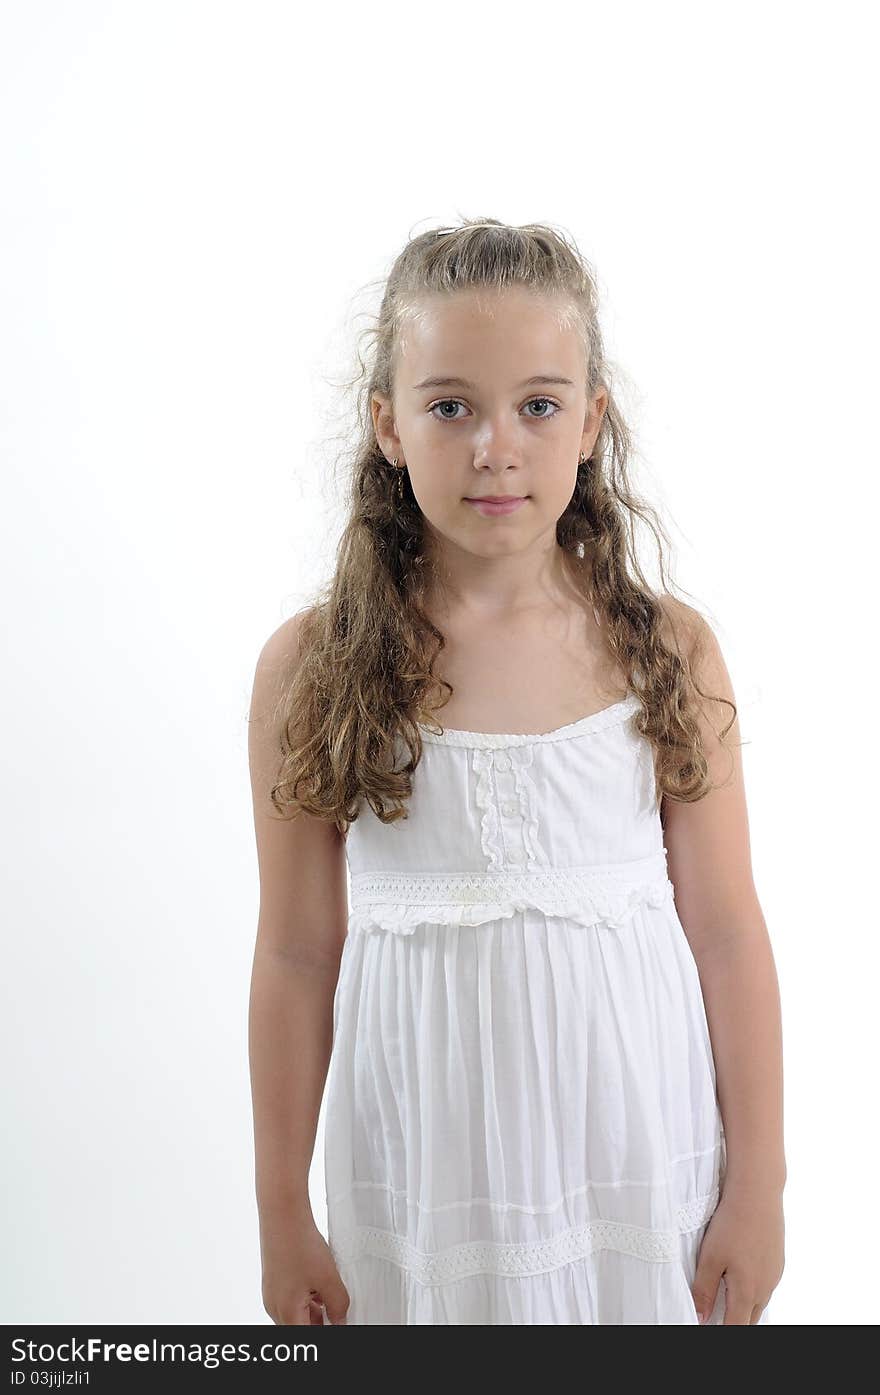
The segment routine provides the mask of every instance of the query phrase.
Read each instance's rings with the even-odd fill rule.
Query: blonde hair
[[[567,570],[595,611],[612,653],[643,706],[634,720],[653,746],[657,797],[696,801],[712,789],[693,693],[702,695],[672,627],[672,643],[667,643],[667,605],[644,578],[637,556],[633,522],[640,517],[655,534],[665,597],[669,591],[662,541],[669,541],[656,512],[635,494],[627,477],[633,441],[614,394],[599,323],[596,283],[588,263],[565,235],[545,225],[510,226],[488,218],[431,230],[410,239],[391,266],[374,326],[364,332],[374,343],[361,368],[357,398],[358,437],[353,446],[348,517],[340,540],[334,574],[300,622],[297,660],[284,684],[276,712],[282,760],[270,796],[277,811],[288,818],[299,809],[333,822],[344,836],[364,799],[383,823],[404,817],[422,747],[419,723],[429,723],[444,702],[430,704],[440,687],[454,689],[432,670],[446,639],[422,608],[438,577],[424,546],[423,518],[404,470],[398,497],[398,469],[389,464],[377,442],[370,405],[373,393],[394,397],[393,361],[407,322],[427,296],[520,286],[554,299],[582,338],[587,368],[586,395],[607,390],[607,405],[590,459],[579,466],[573,495],[555,530]],[[402,768],[393,768],[398,736],[410,754]]]

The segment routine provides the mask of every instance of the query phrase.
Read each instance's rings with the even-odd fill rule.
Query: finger
[[[735,1283],[731,1284],[728,1278],[726,1282],[726,1293],[724,1325],[749,1325],[753,1306],[752,1302],[746,1295],[742,1287]]]
[[[297,1303],[290,1318],[282,1318],[283,1325],[311,1325],[312,1321],[311,1312],[311,1305],[307,1296]]]
[[[322,1295],[330,1323],[337,1325],[345,1325],[350,1304],[350,1296],[344,1284],[338,1275],[334,1274],[323,1284]]]
[[[709,1317],[715,1305],[722,1276],[722,1271],[710,1269],[707,1263],[699,1267],[692,1286],[692,1296],[696,1309],[701,1321],[705,1322]]]

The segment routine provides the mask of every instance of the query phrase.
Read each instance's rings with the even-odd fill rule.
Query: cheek
[[[439,483],[436,477],[420,478],[418,476],[410,480],[410,485],[417,504],[426,522],[434,525],[444,533],[467,526],[471,510],[461,499],[459,494]]]
[[[575,473],[561,478],[554,485],[553,496],[554,504],[557,505],[560,513],[566,509],[572,498],[577,484],[577,477]]]
[[[428,501],[435,507],[444,508],[454,508],[461,500],[467,491],[468,479],[462,477],[461,467],[446,466],[441,462],[436,462],[430,468],[408,470],[409,479],[417,499]]]
[[[435,474],[430,473],[423,475],[409,473],[409,484],[417,501],[426,513],[435,512],[449,507],[454,501],[454,496],[450,490],[444,487]]]

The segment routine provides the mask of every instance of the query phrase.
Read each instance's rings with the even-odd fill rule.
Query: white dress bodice
[[[350,931],[384,928],[406,933],[423,923],[472,925],[502,918],[528,906],[588,924],[622,918],[645,898],[655,904],[669,893],[651,747],[631,720],[642,705],[632,692],[617,704],[544,734],[516,735],[421,727],[424,752],[414,777],[407,818],[385,825],[365,802],[349,830],[346,847],[350,877]]]

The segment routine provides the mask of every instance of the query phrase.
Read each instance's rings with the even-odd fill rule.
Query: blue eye
[[[531,416],[532,420],[540,421],[552,419],[562,409],[557,403],[547,397],[539,397],[528,400],[527,406],[531,405],[536,402],[545,403],[555,408],[552,414],[544,414],[540,416]],[[428,411],[433,414],[437,408],[448,405],[459,406],[465,405],[457,399],[442,399],[431,406]],[[457,421],[461,418],[443,415],[435,420]]]

